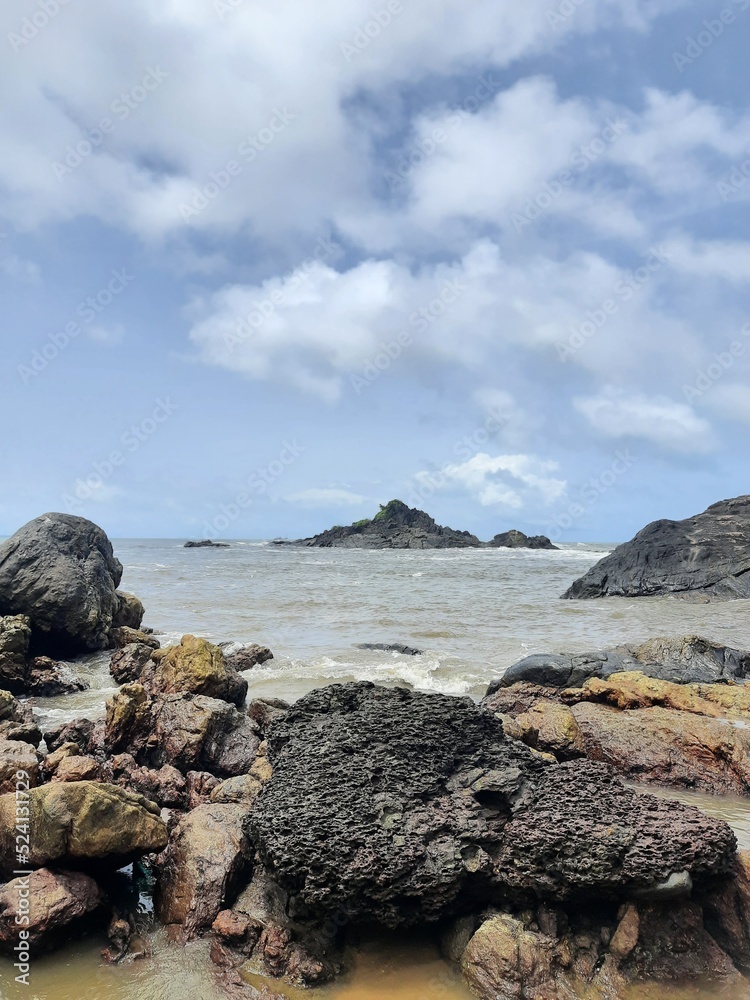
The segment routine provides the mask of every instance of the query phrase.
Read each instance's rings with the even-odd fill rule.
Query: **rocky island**
[[[381,507],[380,511],[372,518],[359,521],[349,526],[337,526],[313,537],[292,542],[278,543],[312,547],[390,549],[501,548],[557,549],[546,536],[529,537],[521,532],[513,530],[496,536],[492,541],[485,543],[471,533],[438,525],[430,515],[416,508],[411,508],[400,500],[393,500]]]
[[[566,599],[586,599],[610,596],[638,597],[665,594],[702,594],[717,598],[750,598],[750,494],[714,504],[701,514],[680,521],[658,520],[648,525],[630,541],[618,547],[573,584],[562,597]]]

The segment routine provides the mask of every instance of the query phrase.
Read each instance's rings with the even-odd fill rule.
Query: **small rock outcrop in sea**
[[[209,540],[202,540],[200,541],[188,541],[184,543],[184,548],[227,548],[231,547],[228,543],[216,542]]]
[[[392,500],[381,508],[374,518],[361,521],[347,527],[337,526],[311,538],[300,540],[294,544],[317,547],[425,549],[450,548],[479,548],[482,544],[478,538],[470,533],[440,526],[425,512],[409,507],[400,500]]]
[[[494,548],[504,547],[505,548],[513,548],[555,550],[559,550],[547,536],[540,535],[536,536],[528,536],[522,532],[517,530],[510,530],[510,531],[496,535],[490,542],[486,543],[487,547]]]
[[[563,596],[567,599],[585,599],[609,596],[639,597],[672,593],[682,594],[699,593],[720,598],[750,598],[750,494],[714,504],[703,513],[681,521],[661,520],[649,524],[630,541],[618,547],[573,584]]]
[[[422,650],[399,643],[358,643],[355,648],[367,651],[395,652],[401,655],[412,656],[423,655]]]
[[[637,670],[647,676],[676,683],[695,683],[710,684],[744,680],[750,676],[750,652],[724,646],[698,636],[688,636],[679,638],[658,638],[639,644],[624,645],[605,650],[586,653],[532,654],[510,666],[502,677],[492,682],[487,693],[519,683],[525,683],[557,688],[577,687],[592,677],[606,678],[616,673]]]
[[[0,615],[28,617],[31,630],[31,652],[54,656],[65,656],[107,648],[110,644],[109,630],[122,624],[134,625],[143,609],[136,597],[117,591],[122,575],[122,565],[114,556],[111,543],[102,529],[86,519],[68,514],[49,513],[30,521],[0,546]]]

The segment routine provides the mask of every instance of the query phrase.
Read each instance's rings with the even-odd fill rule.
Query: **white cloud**
[[[41,281],[41,270],[39,266],[36,262],[30,260],[26,260],[16,255],[11,255],[10,257],[0,258],[0,272],[13,280],[30,284],[39,284]]]
[[[124,328],[121,324],[116,324],[109,326],[99,325],[87,326],[85,329],[86,335],[91,339],[101,344],[109,346],[113,346],[120,343],[124,338],[125,333]]]
[[[446,466],[442,474],[449,482],[473,495],[484,506],[505,506],[520,510],[529,502],[550,504],[565,494],[567,483],[553,475],[560,470],[558,463],[523,454],[493,456],[480,452],[464,463]],[[434,473],[421,472],[416,475],[418,482],[428,484],[434,480]]]
[[[673,451],[688,453],[699,453],[709,451],[713,448],[714,442],[710,424],[695,414],[691,407],[663,396],[647,397],[641,394],[628,395],[622,391],[607,386],[598,396],[574,399],[574,406],[597,431],[609,437],[631,437],[642,438]]]
[[[345,490],[333,488],[317,489],[312,488],[283,498],[290,503],[308,507],[347,506],[356,506],[366,501],[365,497]]]
[[[709,388],[701,398],[700,403],[705,405],[726,419],[739,422],[750,423],[750,389],[747,383],[720,383]]]

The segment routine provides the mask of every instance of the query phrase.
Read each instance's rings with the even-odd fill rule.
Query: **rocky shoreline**
[[[107,927],[106,961],[148,960],[150,946],[117,883],[146,874],[153,888],[155,918],[178,943],[208,937],[218,982],[230,997],[264,997],[266,991],[246,981],[249,974],[307,989],[333,980],[346,968],[346,943],[365,926],[427,929],[479,998],[619,997],[635,982],[697,983],[707,976],[730,987],[744,982],[750,968],[750,861],[727,824],[696,809],[633,789],[624,782],[744,796],[750,792],[750,653],[689,636],[578,654],[531,655],[493,681],[480,705],[469,699],[356,682],[316,689],[294,703],[248,698],[247,671],[273,657],[266,646],[212,643],[190,634],[166,649],[142,623],[142,604],[118,591],[122,571],[103,532],[81,519],[47,514],[0,547],[0,581],[8,579],[13,559],[27,575],[55,567],[50,584],[4,591],[0,629],[0,883],[0,953],[11,956],[20,939],[21,898],[30,902],[26,939],[37,954]],[[40,731],[29,699],[62,670],[39,659],[102,646],[111,650],[110,672],[117,686],[100,721],[82,719]],[[18,773],[28,775],[29,847],[21,897],[16,855]],[[66,617],[77,600],[90,614]]]

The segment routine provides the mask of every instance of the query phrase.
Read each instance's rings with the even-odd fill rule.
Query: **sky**
[[[441,523],[489,538],[512,527],[564,541],[621,541],[655,518],[688,516],[723,498],[747,493],[750,347],[750,113],[747,108],[750,0],[317,0],[6,0],[0,12],[0,288],[2,318],[0,534],[48,510],[92,518],[113,537],[295,538],[372,515],[392,497],[427,510]]]

